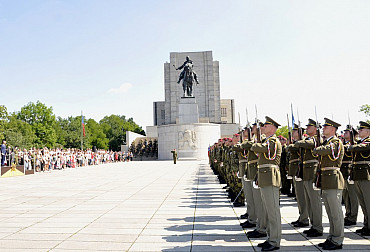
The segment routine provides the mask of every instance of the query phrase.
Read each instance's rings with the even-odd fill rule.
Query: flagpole
[[[83,151],[83,113],[81,109],[81,151]]]

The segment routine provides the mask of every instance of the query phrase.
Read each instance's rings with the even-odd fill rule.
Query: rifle
[[[247,131],[247,140],[250,141],[251,141],[251,130],[250,123],[248,117],[248,111],[246,107],[247,126],[245,130]]]
[[[350,172],[349,176],[347,180],[349,184],[354,184],[353,177],[353,171],[354,155],[352,151],[351,153],[351,157]],[[350,119],[349,112],[348,115],[349,125],[350,141],[350,145],[354,145],[355,144],[354,137],[354,130],[351,124]]]
[[[242,143],[243,139],[243,128],[241,127],[240,120],[240,114],[238,111],[239,125],[240,129],[239,142]]]
[[[321,187],[321,177],[322,173],[321,168],[321,157],[319,157],[318,160],[318,165],[316,175],[317,175],[316,178],[315,184],[314,184],[317,189],[320,189]],[[320,126],[317,117],[316,105],[315,107],[315,111],[316,123],[316,129],[317,143],[315,147],[319,147],[321,145],[321,141]]]
[[[302,181],[303,177],[303,160],[304,152],[303,148],[299,148],[299,159],[298,169],[295,178],[296,181]],[[303,131],[301,127],[301,123],[300,121],[298,109],[297,108],[298,124],[298,141],[303,139]]]
[[[256,116],[255,121],[257,129],[256,137],[257,139],[257,143],[261,143],[261,133],[258,117],[257,110],[257,106],[255,105]],[[258,187],[259,189],[258,184],[258,171],[254,179],[252,185],[253,183],[253,187],[257,189]]]
[[[287,116],[288,130],[288,144],[291,144],[293,142],[292,139],[292,130],[289,124],[289,117],[287,112]]]

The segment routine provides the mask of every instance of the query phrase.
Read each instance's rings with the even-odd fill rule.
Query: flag
[[[82,119],[82,125],[83,135],[85,138],[85,128],[84,121],[84,117],[85,116],[81,115]]]
[[[295,121],[293,113],[293,108],[291,103],[291,107],[292,119],[292,128],[294,128]]]

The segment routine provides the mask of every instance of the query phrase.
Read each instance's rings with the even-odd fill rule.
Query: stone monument
[[[231,110],[227,110],[229,117],[231,121],[225,122],[221,120],[227,116],[222,117],[221,111],[226,112],[221,108],[219,71],[219,65],[218,61],[213,61],[212,51],[206,51],[204,52],[192,52],[170,53],[170,63],[166,62],[164,65],[165,83],[165,102],[154,102],[154,126],[147,127],[147,136],[152,137],[158,137],[158,159],[163,160],[168,160],[172,159],[171,150],[177,149],[179,160],[184,159],[195,159],[197,160],[208,159],[208,147],[216,142],[220,137],[226,135],[221,132],[229,132],[232,134],[238,131],[238,125],[234,123],[234,119],[233,102],[227,104],[232,104]]]

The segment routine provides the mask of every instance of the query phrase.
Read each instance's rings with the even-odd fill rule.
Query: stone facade
[[[154,116],[154,125],[175,124],[178,120],[179,115],[178,106],[180,98],[183,94],[182,83],[178,84],[177,83],[181,70],[176,70],[174,66],[178,67],[182,65],[188,55],[193,62],[195,72],[197,73],[199,84],[193,87],[193,96],[196,97],[199,110],[199,122],[221,123],[220,96],[219,62],[213,60],[212,51],[206,51],[202,52],[174,52],[170,53],[170,62],[164,63],[164,73],[165,95],[164,107],[165,115],[165,120],[163,124],[161,117],[163,108],[162,102],[154,102],[153,106],[155,111],[157,112]]]
[[[153,137],[158,137],[158,159],[163,160],[172,158],[171,150],[177,149],[179,159],[194,159],[203,160],[208,158],[208,147],[218,141],[221,136],[228,136],[238,132],[239,127],[235,123],[234,100],[230,99],[220,100],[219,62],[213,60],[212,51],[205,51],[203,52],[184,52],[178,53],[174,52],[170,53],[170,62],[164,63],[164,71],[165,101],[158,101],[153,103],[153,112],[154,126],[147,126],[147,135]],[[193,69],[196,73],[198,78],[199,84],[193,86],[193,97],[183,97],[182,82],[177,83],[181,71],[175,69],[184,63],[187,55],[193,62]],[[221,118],[221,108],[224,116]]]
[[[220,112],[221,110],[221,123],[226,124],[224,123],[228,123],[230,124],[235,123],[234,99],[221,99]]]

